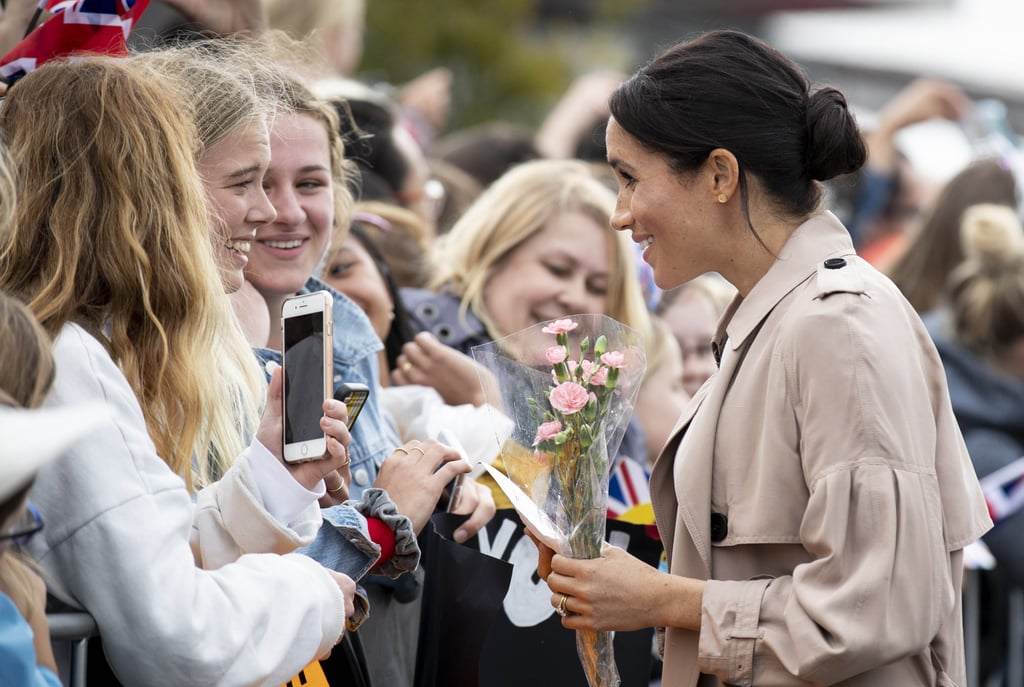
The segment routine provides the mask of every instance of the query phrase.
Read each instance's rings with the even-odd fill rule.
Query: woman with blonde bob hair
[[[402,296],[415,328],[434,336],[420,335],[406,346],[392,377],[397,384],[423,384],[435,387],[449,404],[472,402],[480,387],[475,368],[440,351],[438,342],[468,355],[473,346],[500,338],[543,321],[580,313],[603,313],[633,328],[649,342],[651,322],[636,273],[632,244],[608,227],[615,195],[584,163],[570,160],[535,160],[514,167],[483,192],[447,234],[439,237],[432,253],[432,278],[426,290],[402,289]]]
[[[0,249],[0,286],[25,301],[55,342],[56,378],[49,404],[60,406],[103,398],[111,406],[118,431],[98,433],[40,472],[32,496],[48,527],[28,548],[54,581],[50,591],[63,602],[89,612],[97,622],[107,660],[121,683],[271,684],[284,682],[336,643],[353,613],[354,581],[290,550],[310,541],[322,522],[316,502],[323,476],[341,466],[348,437],[341,403],[324,404],[330,457],[289,473],[280,460],[280,377],[275,375],[259,425],[243,411],[260,382],[224,292],[240,283],[247,235],[274,216],[266,209],[260,181],[267,164],[265,120],[226,134],[219,143],[234,140],[228,149],[203,148],[180,93],[130,60],[90,58],[42,65],[12,88],[0,113],[0,129],[11,145],[20,199],[13,226]],[[228,455],[239,445],[243,453],[223,475],[193,496],[189,489],[211,455]],[[247,449],[240,437],[253,435]]]
[[[439,237],[433,254],[430,290],[403,289],[403,298],[417,328],[433,333],[442,343],[468,354],[472,346],[502,337],[548,319],[588,312],[605,314],[637,330],[642,336],[649,333],[650,319],[637,277],[632,246],[626,238],[609,229],[609,219],[616,195],[581,162],[568,160],[535,160],[518,165],[496,181],[470,207],[448,234]],[[414,347],[399,359],[398,379],[402,382],[431,384],[431,370],[420,364],[430,355]]]
[[[651,321],[636,272],[634,250],[627,237],[611,230],[609,222],[616,196],[583,162],[568,160],[536,160],[520,164],[504,174],[477,199],[447,234],[438,238],[432,257],[431,290],[402,289],[402,298],[415,327],[423,332],[405,345],[392,376],[396,384],[420,384],[435,387],[448,404],[477,403],[481,386],[475,365],[468,356],[473,346],[499,339],[543,321],[584,313],[602,313],[634,329],[646,343],[654,340]],[[634,421],[627,430],[620,453],[645,461],[646,451],[639,425]],[[467,355],[453,357],[443,351],[443,344]]]

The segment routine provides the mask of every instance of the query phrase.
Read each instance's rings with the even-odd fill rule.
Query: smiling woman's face
[[[277,214],[275,221],[258,229],[245,277],[265,296],[288,296],[299,290],[314,273],[322,258],[329,242],[334,222],[334,193],[328,137],[324,125],[309,115],[293,114],[276,116],[270,136],[270,164],[263,184]]]
[[[237,291],[243,283],[243,271],[248,263],[251,246],[258,228],[274,220],[275,212],[262,186],[263,178],[270,160],[270,148],[266,125],[261,123],[235,130],[209,148],[200,158],[198,166],[210,203],[211,237],[225,290],[229,293]]]
[[[494,271],[483,290],[484,305],[498,332],[490,332],[496,336],[504,336],[544,321],[582,313],[606,313],[609,276],[609,229],[590,217],[577,212],[567,212],[555,216],[539,231],[515,248]]]

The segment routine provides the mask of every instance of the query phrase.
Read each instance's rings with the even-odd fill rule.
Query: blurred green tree
[[[361,76],[398,85],[435,66],[445,66],[452,70],[454,81],[449,131],[497,118],[535,127],[572,80],[583,70],[598,68],[632,70],[632,58],[625,35],[619,29],[623,20],[646,5],[650,0],[579,0],[588,10],[582,20],[540,12],[538,0],[397,0],[368,0],[364,55],[361,64]]]

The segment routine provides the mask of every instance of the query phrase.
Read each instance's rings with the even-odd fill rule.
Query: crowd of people
[[[459,132],[445,130],[453,75],[442,67],[387,93],[357,81],[365,8],[361,2],[241,2],[228,14],[182,0],[168,4],[203,33],[181,41],[180,16],[154,28],[177,39],[137,46],[125,57],[87,56],[44,63],[8,89],[0,114],[0,341],[7,363],[0,376],[0,683],[56,685],[70,676],[66,643],[50,642],[46,611],[85,611],[96,621],[88,677],[94,685],[282,685],[317,661],[332,685],[423,685],[421,621],[429,573],[421,550],[435,514],[450,508],[460,517],[453,542],[471,545],[510,501],[478,463],[501,463],[494,438],[511,434],[490,372],[474,360],[471,349],[544,322],[582,313],[607,314],[641,336],[648,366],[612,469],[644,476],[655,518],[646,535],[665,552],[659,568],[612,544],[595,560],[576,560],[534,538],[535,572],[547,586],[541,609],[569,630],[658,630],[643,659],[665,685],[779,684],[920,685],[967,684],[961,598],[965,547],[984,540],[997,562],[985,578],[984,632],[1005,647],[1007,595],[1024,586],[1019,540],[1024,509],[999,514],[994,529],[979,481],[1024,457],[1024,240],[1014,160],[976,158],[940,189],[915,197],[914,170],[895,142],[897,131],[930,118],[963,119],[972,103],[955,84],[914,81],[863,129],[838,89],[811,85],[798,64],[757,38],[735,31],[712,31],[668,48],[631,75],[599,71],[581,76],[535,130],[499,121]],[[333,381],[365,383],[371,394],[352,428],[342,400],[323,401],[324,457],[293,464],[283,458],[281,306],[292,296],[319,291],[333,295]],[[34,416],[56,425],[48,441],[9,442]],[[1000,681],[1011,648],[985,655],[981,678]],[[0,22],[0,42],[16,41],[7,30],[33,2],[10,4]],[[465,479],[457,504],[449,487],[460,474]]]

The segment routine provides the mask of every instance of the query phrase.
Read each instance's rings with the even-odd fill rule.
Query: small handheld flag
[[[149,0],[41,0],[39,9],[54,12],[43,24],[36,28],[0,60],[0,76],[10,85],[42,64],[54,58],[75,53],[86,53],[112,55],[126,55],[128,35],[149,4]]]
[[[1015,513],[1024,506],[1024,456],[991,473],[979,481],[981,485],[991,518],[996,525],[1002,520]]]

